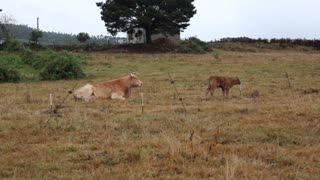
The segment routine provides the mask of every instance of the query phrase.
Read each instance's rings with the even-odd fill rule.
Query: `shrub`
[[[6,41],[5,40],[3,47],[4,45],[4,50],[9,51],[20,51],[24,50],[24,46],[21,44],[19,40],[15,39],[10,39]]]
[[[75,55],[71,53],[63,52],[45,51],[39,52],[35,52],[30,50],[23,52],[22,60],[27,64],[38,70],[42,70],[45,67],[50,63],[56,59],[58,59],[61,57],[65,57],[69,59],[73,59],[73,60],[78,62],[81,64],[85,64],[86,62],[85,58],[78,56]]]
[[[0,67],[5,67],[13,69],[14,68],[21,68],[25,66],[24,64],[19,57],[12,55],[8,55],[2,54],[4,55],[0,55]]]
[[[43,54],[36,53],[30,50],[28,50],[23,53],[22,58],[23,62],[38,70],[42,69],[43,68],[47,65],[51,58],[50,57],[51,54],[53,54],[53,52],[47,52],[46,55],[41,55]]]
[[[219,54],[217,52],[213,52],[212,55],[215,59],[219,59]]]
[[[191,38],[185,40],[181,42],[179,46],[176,50],[176,52],[181,53],[200,53],[211,52],[212,50],[208,45],[207,43],[202,41],[199,39],[195,37],[191,37]]]
[[[74,59],[67,56],[61,56],[57,57],[53,60],[49,62],[48,63],[42,70],[40,74],[41,79],[46,80],[52,80],[71,79],[76,79],[84,77],[85,75],[83,71],[79,62]]]
[[[0,67],[2,67],[1,82],[11,82],[15,81],[20,80],[20,77],[24,79],[32,78],[37,77],[40,75],[40,79],[47,80],[72,79],[80,78],[85,76],[85,75],[81,67],[86,61],[87,56],[74,55],[76,54],[65,52],[43,51],[40,52],[28,50],[24,50],[20,59],[20,56],[15,55],[5,52],[0,53]],[[19,72],[24,76],[21,76],[20,76]],[[9,71],[3,71],[7,69]]]
[[[5,66],[0,66],[0,82],[18,82],[20,80],[20,76],[18,72],[15,70]]]

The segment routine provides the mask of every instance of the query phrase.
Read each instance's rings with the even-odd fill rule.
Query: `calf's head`
[[[136,73],[130,73],[129,75],[130,79],[130,83],[131,87],[138,87],[142,86],[142,81],[137,77]]]

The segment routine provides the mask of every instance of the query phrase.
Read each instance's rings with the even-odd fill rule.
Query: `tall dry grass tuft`
[[[234,156],[230,157],[227,157],[225,161],[225,179],[229,180],[234,179],[235,179],[236,172],[242,164],[241,159],[238,158],[240,157]]]

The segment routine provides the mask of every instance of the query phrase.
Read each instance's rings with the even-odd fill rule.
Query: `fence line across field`
[[[187,111],[182,98],[175,85],[175,82],[169,72],[168,71],[168,75],[171,81],[171,83],[173,86],[178,98],[179,98],[179,100],[181,103],[183,107],[185,114]]]
[[[140,94],[141,98],[141,111],[143,114],[144,110],[144,94],[142,93]]]
[[[76,82],[72,89],[70,91],[69,90],[67,94],[61,102],[53,108],[53,104],[52,102],[52,107],[50,116],[49,117],[45,122],[43,125],[42,125],[42,121],[40,122],[40,126],[45,126],[51,119],[52,118],[54,114],[56,114],[58,109],[62,107],[62,105],[73,91],[76,87],[78,84],[78,82]],[[50,94],[50,106],[51,104],[51,99],[53,99],[52,94]]]

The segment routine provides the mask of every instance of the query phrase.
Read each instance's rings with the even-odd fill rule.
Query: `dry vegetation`
[[[90,78],[79,81],[79,86],[89,82],[97,82],[122,76],[136,70],[144,84],[142,88],[134,89],[130,99],[123,101],[106,101],[100,100],[88,103],[74,101],[69,97],[64,105],[45,127],[40,127],[40,122],[47,121],[49,106],[48,99],[49,93],[53,93],[55,104],[61,101],[77,81],[35,82],[12,84],[0,84],[0,178],[28,178],[103,179],[107,178],[114,179],[176,178],[181,179],[189,178],[196,179],[204,178],[223,179],[319,179],[320,172],[320,93],[320,54],[284,51],[260,53],[233,52],[219,51],[219,57],[215,54],[194,55],[160,54],[149,55],[141,54],[91,54],[92,58],[85,68]],[[213,98],[208,99],[204,96],[209,75],[239,76],[242,82],[242,96],[237,87],[231,88],[229,99],[223,99],[219,89]],[[184,113],[181,105],[169,80],[167,72],[171,72],[188,112]],[[145,93],[145,113],[140,112],[140,91]],[[291,94],[285,72],[289,73],[294,98]]]

